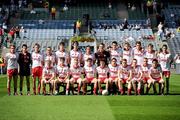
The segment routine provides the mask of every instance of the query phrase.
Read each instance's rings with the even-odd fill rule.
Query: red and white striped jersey
[[[98,78],[108,78],[108,76],[109,68],[107,67],[102,68],[101,66],[100,66],[96,68],[96,70],[98,74]]]
[[[54,73],[55,75],[55,71],[53,67],[47,68],[48,67],[44,67],[43,70],[43,77],[45,77],[45,79],[50,79],[53,75]]]
[[[114,58],[116,58],[117,62],[118,66],[119,65],[122,57],[122,51],[115,50],[111,50],[110,53],[111,59]]]
[[[82,53],[80,51],[76,51],[72,50],[70,52],[70,60],[71,58],[70,65],[73,66],[74,64],[74,59],[76,59],[77,58],[80,66],[80,60],[82,57]]]
[[[155,79],[160,78],[161,77],[161,73],[162,73],[161,67],[153,68],[152,66],[149,71],[150,76]]]
[[[71,74],[73,78],[80,78],[83,72],[83,68],[79,67],[81,66],[76,67],[72,66],[70,69],[70,74]]]
[[[158,58],[157,57],[155,51],[151,52],[146,51],[144,55],[144,57],[148,59],[148,64],[152,65],[153,58],[154,59]]]
[[[83,60],[85,64],[83,65],[86,66],[87,66],[87,61],[90,57],[94,62],[95,58],[94,54],[89,54],[91,55],[84,54],[83,56]]]
[[[57,74],[59,78],[64,78],[69,74],[69,70],[68,66],[59,66],[58,64],[56,71]]]
[[[137,65],[141,65],[143,62],[144,57],[144,53],[145,53],[143,49],[141,50],[136,49],[138,48],[134,48],[133,51],[133,58],[137,60]]]
[[[130,75],[130,72],[131,68],[128,64],[126,67],[123,67],[122,65],[119,67],[120,73],[119,77],[122,79],[128,79]]]
[[[33,52],[32,55],[32,68],[39,67],[39,66],[42,67],[43,57],[43,55],[42,54]]]
[[[132,50],[130,49],[131,50],[126,51],[128,50],[123,50],[123,59],[126,59],[127,60],[127,64],[130,65],[131,65],[132,61],[132,56],[133,58],[132,54]]]
[[[86,78],[94,78],[96,73],[96,69],[95,66],[89,66],[91,67],[87,66],[84,66],[84,71],[86,75]]]
[[[164,71],[170,71],[170,64],[172,57],[171,59],[171,54],[169,53],[165,53],[165,54],[161,52],[162,53],[158,54],[159,65],[160,64],[163,72]]]
[[[119,65],[115,66],[115,67],[110,64],[107,66],[109,67],[109,71],[110,77],[118,77],[118,75]]]

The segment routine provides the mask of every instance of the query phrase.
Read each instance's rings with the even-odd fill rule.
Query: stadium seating
[[[68,11],[61,12],[63,11],[61,10],[59,10],[59,18],[57,19],[62,20],[76,20],[82,18],[84,14],[88,14],[90,15],[90,19],[116,19],[118,18],[117,15],[116,5],[112,5],[114,6],[110,9],[108,8],[108,4],[107,4],[103,2],[99,3],[93,4],[88,3],[80,4],[78,4],[75,6],[70,6],[68,10]],[[104,18],[104,14],[108,14],[109,16],[105,17]]]
[[[142,29],[138,31],[134,30],[130,30],[130,31],[127,29],[126,29],[123,31],[122,31],[118,29],[106,29],[108,30],[100,29],[94,29],[96,32],[96,36],[106,36],[109,38],[107,39],[121,40],[125,37],[129,37],[130,36],[134,38],[134,39],[138,39],[140,37],[152,35],[153,37],[153,34],[152,29]]]
[[[48,40],[54,40],[61,39],[61,37],[65,37],[69,38],[73,36],[74,33],[72,32],[74,32],[73,29],[25,29],[26,32],[24,34],[24,38],[21,39],[38,40],[36,39],[40,40],[38,39],[46,40],[50,39]]]
[[[168,27],[172,28],[176,28],[178,25],[176,22],[180,16],[180,6],[178,5],[174,6],[176,5],[170,5],[169,7],[163,10],[163,13],[165,17],[165,21]],[[172,14],[176,15],[173,17],[171,17],[171,13]]]
[[[91,21],[92,23],[93,28],[97,28],[100,24],[113,25],[117,25],[122,24],[124,20],[120,19],[121,20],[93,20]],[[146,20],[128,20],[128,24],[131,25],[136,25],[137,24],[143,26],[141,27],[146,27]]]
[[[54,21],[48,20],[22,20],[17,23],[21,26],[22,26],[27,29],[73,29],[74,25],[74,21],[72,20],[52,20]]]
[[[167,41],[169,47],[171,51],[171,53],[174,57],[176,55],[174,54],[180,53],[180,33],[176,31],[178,30],[175,29],[170,29],[175,33],[175,37]]]

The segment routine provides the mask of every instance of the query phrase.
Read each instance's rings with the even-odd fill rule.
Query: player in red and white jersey
[[[70,69],[71,79],[69,81],[70,83],[73,87],[74,89],[74,83],[77,83],[78,85],[78,95],[80,92],[82,83],[82,79],[81,76],[83,72],[83,67],[82,69],[79,65],[79,62],[77,58],[74,58],[74,62],[73,67],[72,65]]]
[[[17,59],[18,61],[18,55],[15,51],[15,45],[10,45],[10,52],[6,54],[4,61],[6,66],[7,64],[7,85],[8,95],[11,95],[11,89],[10,91],[11,86],[10,88],[11,84],[11,80],[13,79],[14,83],[14,95],[17,95],[17,87],[18,71],[18,64]]]
[[[52,52],[52,48],[51,47],[47,47],[46,52],[47,53],[43,56],[44,58],[44,62],[46,63],[48,62],[45,62],[50,60],[51,62],[51,64],[52,68],[55,64],[55,57]],[[46,67],[46,64],[43,65]]]
[[[149,44],[147,50],[145,52],[144,57],[148,59],[148,64],[151,65],[152,65],[152,60],[157,58],[155,50],[153,49],[153,45],[151,44]]]
[[[118,66],[116,58],[112,58],[111,60],[111,64],[108,65],[109,69],[109,79],[110,85],[109,83],[110,89],[111,91],[109,92],[113,92],[113,88],[111,87],[113,87],[113,83],[115,83],[115,84],[118,88],[118,78],[119,64]]]
[[[145,53],[143,47],[142,49],[141,42],[139,41],[136,42],[136,46],[137,47],[133,48],[133,58],[137,60],[137,65],[141,65],[143,63],[144,53]]]
[[[73,48],[70,52],[70,67],[72,67],[73,66],[75,62],[73,61],[76,59],[78,59],[78,65],[80,66],[82,62],[82,54],[78,49],[78,43],[76,40],[73,44]]]
[[[158,64],[158,60],[156,59],[155,58],[152,62],[152,66],[149,71],[149,77],[151,81],[151,82],[153,85],[155,95],[157,92],[156,87],[156,83],[160,84],[161,90],[160,88],[160,92],[159,90],[160,94],[163,94],[164,92],[164,82],[162,72],[161,66]]]
[[[104,60],[100,60],[100,67],[99,65],[96,69],[97,73],[98,83],[99,93],[102,94],[102,91],[101,84],[105,83],[106,85],[106,89],[108,92],[109,82],[109,68],[105,65],[105,61]]]
[[[113,59],[111,58],[116,58],[117,63],[119,66],[122,58],[122,50],[118,48],[118,43],[115,41],[113,41],[112,44],[112,49],[110,51],[110,58]]]
[[[145,85],[146,90],[146,94],[148,94],[149,90],[149,86],[151,83],[151,81],[149,77],[149,70],[151,66],[152,65],[148,64],[148,58],[144,58],[143,64],[141,65],[142,71],[142,76],[143,84],[143,88]]]
[[[167,49],[167,45],[163,45],[162,48],[162,53],[161,51],[158,55],[158,59],[159,63],[161,66],[163,73],[163,75],[166,79],[166,94],[169,94],[169,83],[170,73],[171,63],[173,59],[170,53]]]
[[[58,94],[59,92],[59,86],[62,84],[66,83],[67,84],[66,87],[66,95],[70,94],[68,93],[69,89],[69,80],[68,82],[69,76],[69,69],[67,65],[65,65],[65,59],[66,58],[63,57],[59,58],[59,62],[58,60],[59,65],[57,66],[56,71],[57,78],[55,82],[55,86],[56,92],[55,90],[56,93],[54,94]]]
[[[60,42],[58,47],[58,51],[55,52],[56,60],[56,64],[59,65],[60,64],[59,61],[60,63],[59,58],[64,58],[65,59],[65,63],[64,61],[65,65],[68,65],[69,63],[69,55],[65,50],[65,43],[64,42]]]
[[[54,84],[55,75],[55,71],[53,66],[51,66],[52,64],[53,63],[49,60],[48,59],[45,63],[46,65],[43,69],[42,82],[43,94],[46,95],[46,84],[49,84],[50,86],[50,93],[52,96],[53,92]]]
[[[141,66],[137,65],[137,60],[135,59],[133,59],[131,68],[130,73],[131,71],[131,81],[133,86],[134,92],[135,90],[135,95],[138,95],[136,94],[141,95],[141,89],[142,79],[141,81],[142,75],[142,71]]]
[[[43,67],[42,69],[43,63],[43,57],[41,53],[40,52],[40,46],[37,42],[34,46],[34,52],[32,54],[32,71],[33,85],[33,91],[35,96],[36,94],[36,78],[38,78],[38,94],[40,94],[41,85],[42,73]]]
[[[131,81],[130,83],[131,77],[130,73],[131,67],[127,64],[127,60],[125,59],[122,60],[122,65],[120,65],[118,73],[118,79],[119,77],[118,83],[119,91],[121,94],[122,96],[125,92],[124,87],[123,88],[124,84],[126,84],[127,82],[128,86],[128,93],[126,94],[130,95],[131,89]]]
[[[94,95],[96,95],[97,85],[97,79],[95,78],[96,74],[96,69],[94,65],[93,64],[93,60],[90,58],[88,58],[87,61],[87,65],[84,66],[84,72],[85,76],[83,82],[83,92],[86,93],[87,85],[88,84],[92,84],[93,82],[94,86],[94,92],[93,90]]]
[[[91,53],[91,49],[90,46],[87,46],[86,49],[86,51],[84,55],[83,56],[84,67],[85,66],[89,63],[87,61],[89,58],[92,59],[93,65],[95,62],[95,58],[94,54]]]
[[[130,45],[127,41],[124,46],[123,53],[123,59],[126,59],[127,60],[127,64],[130,65],[131,65],[132,61],[132,56],[133,58],[132,54],[132,50]]]

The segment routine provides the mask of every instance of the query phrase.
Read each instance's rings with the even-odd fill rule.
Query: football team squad
[[[143,48],[140,41],[137,41],[134,47],[133,47],[127,42],[124,43],[122,48],[115,40],[109,47],[102,43],[98,45],[97,53],[92,53],[90,46],[86,46],[85,54],[79,50],[79,42],[73,42],[72,48],[68,53],[65,49],[65,44],[62,42],[59,43],[57,52],[53,52],[51,47],[47,47],[45,53],[40,53],[40,45],[37,43],[34,45],[33,52],[29,54],[26,44],[23,44],[21,52],[17,53],[15,45],[11,45],[8,53],[4,57],[4,62],[7,67],[7,87],[8,95],[11,95],[11,81],[13,80],[14,95],[18,95],[17,89],[19,84],[19,94],[23,96],[23,79],[26,79],[27,95],[31,95],[30,90],[30,77],[32,76],[33,95],[41,94],[46,95],[58,95],[62,92],[62,86],[64,89],[63,93],[66,95],[75,94],[80,95],[84,95],[88,94],[88,88],[91,88],[91,94],[98,95],[104,94],[109,95],[113,94],[114,95],[141,95],[148,94],[152,87],[154,94],[164,95],[163,94],[169,94],[169,87],[170,69],[171,63],[173,59],[168,49],[167,45],[163,45],[159,51],[154,50],[153,45],[149,44]],[[49,89],[47,91],[46,87],[47,83],[49,85]],[[167,91],[164,93],[164,88]],[[19,82],[17,81],[19,76]],[[156,87],[158,86],[158,92]]]

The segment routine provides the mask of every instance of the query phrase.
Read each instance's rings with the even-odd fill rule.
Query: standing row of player
[[[7,70],[8,80],[7,84],[8,94],[11,94],[10,88],[12,77],[14,81],[14,94],[17,95],[17,76],[19,72],[20,78],[20,94],[22,95],[23,80],[26,76],[27,84],[27,94],[30,95],[30,75],[32,71],[33,85],[33,90],[34,94],[39,93],[40,95],[41,85],[43,85],[43,93],[46,94],[45,88],[45,84],[50,84],[51,93],[52,93],[55,85],[56,93],[58,93],[59,85],[61,83],[66,83],[66,94],[69,94],[69,90],[70,86],[74,86],[74,83],[78,83],[78,94],[83,86],[83,93],[86,94],[86,83],[94,83],[94,94],[97,94],[97,88],[100,94],[102,91],[101,86],[102,82],[106,84],[106,89],[110,92],[113,90],[112,85],[114,82],[121,94],[124,94],[123,84],[128,83],[128,93],[130,95],[132,86],[136,94],[141,94],[141,85],[146,85],[147,91],[148,92],[151,85],[157,82],[161,84],[162,93],[163,93],[164,83],[163,76],[167,77],[166,78],[166,91],[168,95],[169,91],[170,64],[172,59],[170,54],[167,49],[166,45],[162,45],[162,51],[157,53],[153,48],[153,44],[148,44],[147,49],[143,49],[140,42],[136,42],[136,46],[132,49],[129,43],[125,43],[124,48],[118,47],[117,41],[113,41],[110,50],[108,51],[105,50],[105,45],[102,43],[100,44],[96,53],[91,53],[91,48],[87,45],[85,54],[82,54],[78,49],[78,42],[73,43],[72,49],[69,53],[65,51],[65,47],[63,41],[58,45],[59,50],[55,52],[55,54],[52,53],[51,47],[48,47],[45,54],[40,54],[40,48],[39,44],[34,44],[34,51],[31,55],[27,50],[27,45],[23,44],[21,53],[16,53],[15,46],[11,45],[10,48],[10,52],[6,54],[5,59],[5,63],[7,63]],[[38,78],[38,89],[36,92],[36,78]],[[156,94],[156,90],[154,89],[154,90]]]

